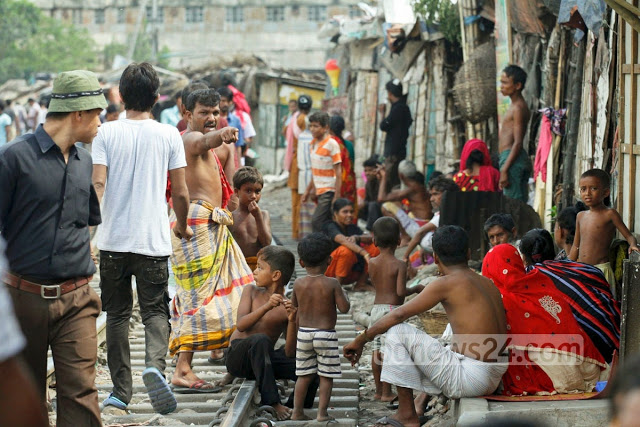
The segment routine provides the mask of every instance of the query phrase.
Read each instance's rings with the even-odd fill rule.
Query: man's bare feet
[[[373,427],[382,427],[386,426],[393,425],[389,420],[393,420],[405,427],[420,427],[419,421],[416,416],[416,419],[407,419],[398,417],[398,414],[391,416],[386,416],[380,419],[376,423]]]
[[[276,404],[272,406],[276,412],[276,416],[279,422],[280,421],[284,421],[290,419],[292,414],[292,410],[279,403],[276,403]]]
[[[424,415],[426,407],[431,397],[426,393],[423,392],[418,395],[414,400],[415,409],[418,416],[420,416]]]
[[[223,387],[231,383],[232,383],[235,378],[234,376],[227,372],[223,378],[215,381],[214,382],[213,384],[217,386]]]
[[[171,380],[171,383],[174,387],[198,390],[200,392],[207,392],[208,390],[212,390],[217,387],[212,384],[208,383],[196,376],[191,369],[191,363],[193,356],[193,352],[179,352],[176,368]]]
[[[219,389],[219,386],[205,381],[199,378],[192,372],[182,377],[177,377],[177,374],[174,374],[170,383],[175,387],[183,389],[192,389],[200,391],[211,390]]]

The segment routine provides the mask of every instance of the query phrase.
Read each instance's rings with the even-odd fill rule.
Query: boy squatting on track
[[[250,269],[254,271],[257,266],[257,254],[264,247],[268,246],[272,240],[269,215],[267,211],[261,211],[258,204],[263,186],[263,177],[255,167],[245,166],[238,169],[233,177],[234,192],[238,197],[238,207],[233,212],[233,223],[228,227],[232,235],[241,250]],[[223,386],[233,382],[233,376],[228,373],[222,379],[215,382],[215,386]],[[220,359],[224,364],[225,356],[217,360],[213,351],[208,361],[214,365]]]
[[[337,335],[335,328],[337,318],[336,305],[343,314],[350,310],[350,303],[339,282],[334,278],[327,278],[324,274],[331,261],[332,241],[323,233],[312,233],[298,244],[298,251],[301,266],[305,268],[308,276],[295,280],[291,302],[298,310],[298,331],[296,357],[296,374],[298,378],[295,389],[294,410],[292,416],[292,420],[309,420],[303,410],[303,397],[317,373],[320,377],[320,388],[317,421],[321,422],[333,420],[327,411],[333,384],[333,378],[341,378],[340,358]]]
[[[231,341],[226,360],[226,368],[232,376],[256,380],[261,396],[261,404],[272,406],[276,412],[278,420],[286,420],[291,416],[294,394],[290,396],[285,406],[281,404],[275,379],[288,379],[296,381],[295,367],[296,323],[296,308],[284,296],[284,287],[294,271],[295,259],[291,252],[281,246],[267,246],[259,251],[257,266],[254,272],[255,284],[244,287],[237,315],[236,328],[231,337]],[[311,384],[302,396],[304,406],[310,409],[313,405],[318,386],[318,378],[315,374],[311,380]],[[283,332],[287,333],[285,346],[275,349],[276,342]]]

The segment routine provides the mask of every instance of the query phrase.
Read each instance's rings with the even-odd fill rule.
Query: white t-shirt
[[[107,181],[101,205],[102,223],[99,228],[97,245],[100,250],[133,253],[150,256],[167,256],[171,254],[170,230],[165,195],[167,183],[167,171],[186,167],[185,151],[181,137],[176,127],[159,123],[152,119],[144,120],[122,119],[102,124],[92,146],[93,164],[103,165],[107,166]]]
[[[14,314],[11,298],[9,293],[6,289],[4,283],[0,283],[0,340],[3,344],[0,348],[0,363],[18,355],[23,349],[26,343],[20,327]],[[9,268],[4,255],[4,243],[0,237],[0,275]]]
[[[252,138],[256,136],[256,132],[251,119],[250,115],[243,111],[242,113],[241,111],[243,121],[244,121],[243,129],[244,133],[243,135],[245,139]]]
[[[45,122],[47,113],[48,113],[48,109],[45,107],[41,107],[39,111],[38,112],[37,125],[42,124]]]
[[[30,107],[27,116],[28,125],[27,128],[32,130],[35,131],[36,127],[37,127],[40,109],[40,105],[36,102],[34,102]]]
[[[434,232],[428,232],[421,241],[420,246],[424,249],[430,252],[433,252],[432,241]],[[441,212],[437,211],[429,222],[433,224],[437,227],[439,227],[440,213]]]

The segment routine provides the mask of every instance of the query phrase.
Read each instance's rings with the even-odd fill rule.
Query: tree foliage
[[[414,12],[421,18],[431,25],[437,25],[444,36],[451,43],[461,43],[461,32],[458,7],[449,0],[413,0],[413,6]]]
[[[0,83],[12,78],[29,78],[34,72],[59,72],[72,69],[89,69],[96,65],[97,59],[95,44],[86,29],[79,29],[44,15],[41,10],[26,0],[0,0],[0,66]]]
[[[152,39],[150,33],[142,32],[137,38],[132,60],[136,62],[151,61],[152,57]],[[104,47],[104,65],[106,69],[111,68],[115,55],[121,55],[127,57],[129,48],[128,45],[116,42],[112,42]],[[164,46],[158,51],[156,63],[159,67],[168,68],[170,51],[168,47]]]

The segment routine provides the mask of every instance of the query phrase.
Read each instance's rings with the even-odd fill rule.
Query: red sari
[[[492,166],[491,158],[486,143],[478,139],[470,139],[465,145],[462,152],[460,160],[460,171],[452,178],[462,191],[488,191],[495,192],[499,191],[500,172]],[[469,175],[465,172],[467,159],[473,150],[478,150],[482,152],[483,156],[483,162],[481,166],[479,175],[475,176]]]
[[[539,365],[532,361],[533,357],[541,354],[542,348],[558,355],[568,355],[576,357],[580,361],[596,365],[602,369],[606,368],[606,363],[587,334],[581,329],[564,297],[548,276],[536,270],[527,274],[519,253],[513,245],[503,244],[495,247],[487,253],[483,262],[483,275],[491,279],[501,292],[506,313],[508,334],[509,366],[503,378],[504,394],[511,395],[536,394],[549,394],[557,391],[553,380]]]
[[[339,144],[342,163],[342,174],[341,197],[347,199],[355,205],[356,201],[356,180],[355,171],[353,167],[353,161],[350,157],[343,139],[338,136],[331,136]]]

